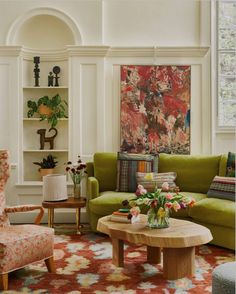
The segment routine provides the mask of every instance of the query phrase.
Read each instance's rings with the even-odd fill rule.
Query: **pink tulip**
[[[135,193],[137,197],[138,196],[141,196],[146,194],[147,192],[146,188],[145,190],[144,187],[142,185],[138,185],[138,187]]]
[[[156,199],[151,202],[151,207],[153,208],[157,207],[158,203],[158,201]]]
[[[166,199],[170,200],[174,197],[169,193],[167,193],[166,195]]]
[[[169,186],[168,182],[164,182],[162,185],[162,191],[168,191],[169,190]]]
[[[181,208],[180,204],[176,201],[175,201],[172,206],[175,211],[177,211]]]
[[[168,202],[166,202],[165,205],[165,207],[170,208],[168,209],[172,208],[172,203]]]

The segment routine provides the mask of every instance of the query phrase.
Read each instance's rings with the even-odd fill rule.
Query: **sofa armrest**
[[[89,200],[95,198],[99,196],[99,184],[98,180],[94,177],[88,177],[87,186],[87,195]]]

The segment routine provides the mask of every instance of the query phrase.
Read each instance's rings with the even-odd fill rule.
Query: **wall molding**
[[[156,47],[155,50],[155,57],[204,57],[208,52],[210,47]]]
[[[162,57],[204,57],[207,53],[210,47],[176,47],[169,46],[167,47],[110,47],[110,49],[108,52],[108,57]]]
[[[109,58],[116,57],[149,57],[153,58],[160,57],[196,57],[201,58],[206,56],[211,47],[168,47],[121,47],[99,46],[77,46],[69,45],[65,48],[56,50],[52,49],[38,50],[22,46],[0,46],[0,55],[9,56],[17,56],[22,54],[23,58],[27,60],[32,60],[32,57],[36,55],[40,55],[41,59],[45,61],[56,60],[65,60],[69,57],[79,56],[80,57],[105,57]]]
[[[60,61],[67,60],[68,58],[68,50],[67,52],[66,48],[62,49],[58,49],[56,50],[52,49],[48,49],[42,50],[43,49],[38,50],[22,46],[21,48],[22,52],[23,59],[28,60],[32,60],[34,56],[40,56],[41,61],[52,61],[50,60]]]
[[[91,57],[105,57],[110,49],[110,47],[108,46],[67,46],[68,55],[71,56]]]
[[[0,56],[14,56],[16,57],[20,55],[22,51],[22,46],[0,46]]]

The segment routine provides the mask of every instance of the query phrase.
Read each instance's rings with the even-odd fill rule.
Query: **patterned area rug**
[[[108,293],[117,294],[162,293],[166,294],[203,293],[211,293],[211,274],[213,269],[218,265],[235,259],[233,251],[214,246],[207,245],[197,247],[196,252],[196,273],[194,277],[187,277],[176,280],[166,280],[162,278],[162,269],[161,265],[149,264],[146,261],[146,247],[125,243],[125,268],[120,268],[116,267],[111,263],[112,250],[110,239],[106,236],[87,232],[81,236],[68,232],[64,231],[55,236],[55,262],[57,270],[57,274],[49,274],[43,261],[31,265],[25,268],[14,272],[9,275],[9,291],[5,291],[1,293],[68,293],[72,294],[87,293],[103,294]]]

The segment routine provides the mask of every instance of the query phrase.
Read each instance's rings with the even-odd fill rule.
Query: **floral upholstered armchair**
[[[7,207],[5,199],[4,190],[9,174],[8,151],[4,150],[0,150],[0,289],[7,290],[8,288],[8,273],[15,270],[23,267],[33,262],[37,261],[44,260],[49,272],[55,272],[54,262],[53,261],[54,230],[46,227],[38,226],[44,213],[43,208],[38,205],[26,205],[11,207]],[[8,213],[32,211],[32,210],[39,209],[39,213],[35,220],[35,225],[27,224],[29,225],[10,225],[8,217]]]

